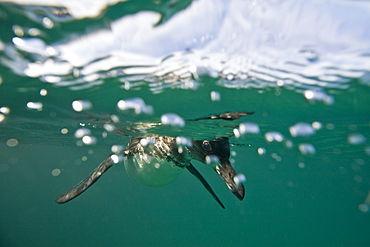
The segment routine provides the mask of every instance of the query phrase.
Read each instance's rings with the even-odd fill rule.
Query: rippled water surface
[[[370,210],[370,131],[370,55],[370,3],[366,1],[183,1],[81,1],[71,4],[55,0],[45,7],[43,1],[14,1],[0,2],[0,187],[1,195],[0,246],[303,246],[369,246]],[[129,136],[165,136],[178,137],[178,145],[185,147],[192,140],[211,140],[217,137],[229,137],[231,148],[230,161],[247,190],[244,200],[240,201],[231,193],[217,174],[201,162],[193,161],[193,165],[202,173],[226,207],[222,209],[196,179],[185,169],[172,184],[158,188],[144,186],[128,178],[122,162],[113,166],[97,183],[76,199],[61,206],[54,201],[59,194],[77,183],[109,155],[125,148],[131,138],[113,133],[120,128]],[[217,114],[236,111],[255,112],[234,121],[207,118]]]

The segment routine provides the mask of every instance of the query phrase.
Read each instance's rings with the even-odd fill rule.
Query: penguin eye
[[[212,151],[212,147],[209,141],[203,141],[202,146],[205,151],[210,152]]]

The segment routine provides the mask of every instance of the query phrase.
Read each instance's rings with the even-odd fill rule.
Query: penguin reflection
[[[124,160],[124,166],[129,176],[140,183],[151,186],[163,186],[168,184],[175,180],[182,170],[186,169],[198,179],[223,209],[225,207],[205,179],[190,162],[194,159],[203,163],[212,167],[224,181],[229,189],[239,200],[243,200],[245,191],[243,185],[238,182],[236,178],[237,174],[229,162],[230,152],[230,146],[228,137],[215,138],[211,140],[192,140],[184,145],[177,138],[165,136],[157,136],[153,137],[132,137],[126,149],[122,153]],[[107,171],[113,164],[118,162],[117,155],[110,155],[95,169],[84,179],[69,190],[59,196],[55,201],[60,204],[66,203],[79,195],[99,179],[101,175]],[[218,115],[190,120],[187,121],[194,121],[210,119],[235,120],[243,116],[253,114],[253,112],[232,112]],[[115,131],[119,134],[126,135],[123,131]]]

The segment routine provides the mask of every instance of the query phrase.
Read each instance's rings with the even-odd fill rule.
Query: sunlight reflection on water
[[[321,25],[324,20],[311,18],[320,11],[313,1],[302,4],[299,8],[289,3],[279,4],[269,1],[263,1],[250,5],[238,0],[209,2],[205,0],[194,2],[186,9],[177,13],[173,18],[159,25],[154,25],[160,18],[160,13],[144,11],[124,16],[112,22],[111,29],[96,30],[61,43],[47,44],[42,37],[28,37],[22,32],[18,32],[10,44],[5,44],[4,53],[0,60],[16,73],[32,77],[39,77],[47,82],[68,86],[75,90],[87,88],[102,84],[107,78],[114,77],[125,82],[125,88],[130,89],[135,85],[141,86],[143,81],[147,82],[155,93],[167,88],[197,89],[200,74],[219,78],[218,85],[229,88],[267,88],[281,86],[304,94],[309,101],[318,101],[331,106],[335,99],[327,93],[327,89],[347,89],[349,79],[360,78],[369,72],[368,66],[370,59],[368,55],[370,48],[367,41],[370,37],[365,20],[370,18],[370,8],[365,2],[328,2],[331,10],[324,18],[329,25]],[[182,28],[201,18],[205,7],[213,12],[206,21],[199,22],[194,29]],[[79,8],[79,5],[73,6],[66,4],[65,8],[74,16],[73,7]],[[220,95],[213,91],[210,97],[215,101],[220,101]],[[310,43],[310,39],[301,39],[307,36],[314,36],[319,42]],[[351,12],[362,18],[361,22],[351,17]],[[101,2],[102,7],[116,2]],[[349,8],[348,15],[341,15],[342,11]],[[309,25],[305,22],[305,18],[311,20]],[[296,23],[293,29],[290,23]],[[355,32],[351,27],[357,27]],[[321,8],[326,9],[325,3]],[[95,9],[93,4],[90,9]],[[225,18],[220,18],[221,13]],[[280,18],[283,14],[286,18]]]

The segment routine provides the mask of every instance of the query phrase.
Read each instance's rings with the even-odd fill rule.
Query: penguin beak
[[[237,175],[235,171],[228,160],[225,160],[215,167],[215,170],[225,182],[229,189],[239,200],[243,200],[245,192],[244,186],[240,183],[238,184],[234,181],[234,177]]]

